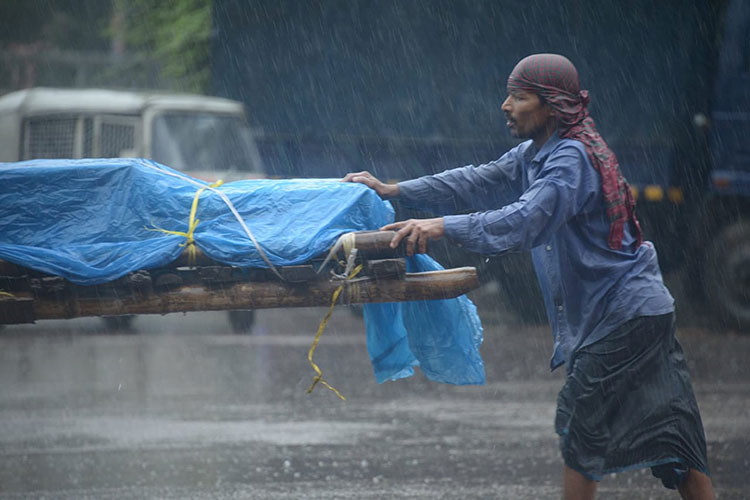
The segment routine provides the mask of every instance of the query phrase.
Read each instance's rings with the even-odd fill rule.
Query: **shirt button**
[[[546,248],[547,251],[551,251],[552,249],[551,245],[547,245]]]
[[[562,312],[563,310],[563,306],[561,305],[559,305],[557,309],[558,309],[558,311]]]

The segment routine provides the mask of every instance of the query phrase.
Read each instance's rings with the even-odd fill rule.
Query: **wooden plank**
[[[292,283],[303,283],[317,280],[319,276],[312,265],[299,265],[295,266],[285,266],[278,268],[280,274],[285,281]]]
[[[183,286],[161,293],[124,295],[117,297],[87,297],[83,294],[72,294],[67,301],[56,300],[52,297],[37,297],[34,301],[35,319],[56,319],[91,316],[109,316],[135,314],[161,314],[190,311],[325,306],[330,305],[333,293],[342,282],[323,279],[301,285],[279,282],[243,282],[219,289],[196,285]],[[419,273],[408,273],[401,279],[356,279],[346,282],[338,304],[416,301],[452,298],[479,287],[476,269],[471,267]]]
[[[30,281],[27,275],[14,276],[10,276],[0,275],[0,291],[7,292],[26,291],[30,290]]]
[[[33,307],[34,300],[27,296],[18,296],[14,294],[13,296],[0,295],[0,324],[10,324],[33,323],[35,317]]]
[[[0,276],[6,276],[15,277],[25,275],[26,273],[25,269],[12,263],[6,261],[0,260]]]
[[[404,258],[397,259],[389,259],[369,260],[365,261],[364,273],[375,278],[403,278],[406,274],[406,262]]]

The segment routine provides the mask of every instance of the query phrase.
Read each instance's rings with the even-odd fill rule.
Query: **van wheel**
[[[108,331],[121,331],[126,333],[130,333],[134,332],[132,325],[135,315],[123,315],[119,316],[103,316],[102,319]]]
[[[232,331],[237,334],[250,334],[255,321],[255,310],[232,310],[228,312],[228,315]]]
[[[741,220],[722,229],[708,250],[704,269],[704,281],[706,298],[711,306],[713,314],[723,327],[737,328],[745,333],[750,333],[750,220]]]

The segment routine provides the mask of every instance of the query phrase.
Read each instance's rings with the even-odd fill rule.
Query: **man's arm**
[[[349,173],[341,180],[347,182],[359,182],[371,187],[384,199],[396,198],[407,207],[430,211],[437,214],[451,214],[462,211],[475,210],[484,210],[506,205],[520,196],[522,187],[521,172],[521,164],[518,158],[518,146],[495,161],[475,167],[471,165],[453,169],[437,174],[393,184],[385,184],[367,171]]]
[[[445,236],[469,250],[485,254],[497,254],[515,250],[527,250],[549,240],[554,232],[563,224],[578,214],[595,209],[600,182],[597,173],[587,162],[585,151],[569,147],[557,152],[548,160],[536,180],[517,201],[497,210],[429,219],[413,219],[387,225],[381,229],[397,231],[390,245],[394,247],[403,239],[406,245],[407,254],[426,252],[427,242]]]
[[[517,201],[497,210],[444,217],[444,235],[461,244],[465,249],[484,254],[498,254],[510,251],[527,250],[547,241],[560,226],[583,211],[596,196],[599,188],[597,175],[593,168],[586,165],[585,152],[573,147],[566,147],[548,160],[537,178]]]
[[[539,177],[518,200],[499,209],[462,215],[452,215],[428,219],[412,219],[390,224],[380,229],[397,231],[390,245],[395,248],[402,239],[405,243],[407,255],[426,252],[428,241],[446,236],[466,249],[474,252],[491,255],[517,250],[527,250],[546,241],[564,223],[575,215],[575,194],[579,178],[580,169],[557,165],[553,163],[542,170]]]
[[[518,146],[497,160],[477,167],[470,166],[449,170],[442,173],[396,184],[385,184],[367,171],[349,173],[341,181],[362,183],[373,189],[384,199],[398,198],[406,206],[428,210],[438,213],[454,213],[461,210],[462,206],[469,209],[495,208],[506,204],[520,195],[522,183],[522,171],[518,153]],[[395,248],[401,240],[405,238],[407,254],[425,253],[428,241],[442,238],[445,231],[443,217],[429,219],[412,219],[383,226],[380,230],[393,230],[397,232],[390,245]]]
[[[398,183],[399,191],[398,200],[407,207],[426,210],[439,215],[453,214],[461,211],[493,209],[507,204],[517,199],[522,191],[522,170],[517,148],[513,149],[495,161],[475,167],[471,165],[453,169],[437,174]]]

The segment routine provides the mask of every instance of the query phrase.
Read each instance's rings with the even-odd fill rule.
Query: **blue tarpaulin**
[[[135,270],[159,268],[175,260],[184,250],[185,236],[162,231],[187,232],[190,211],[197,192],[208,184],[147,159],[86,159],[82,160],[38,160],[0,164],[0,259],[39,271],[61,276],[76,284],[91,285],[109,282]],[[364,185],[329,179],[259,180],[239,180],[201,192],[195,216],[198,221],[193,234],[196,246],[211,259],[233,266],[269,268],[245,230],[243,222],[274,266],[301,264],[326,253],[343,233],[376,229],[392,221],[395,214],[390,204]],[[483,332],[474,306],[465,296],[447,300],[386,304],[365,304],[365,320],[368,348],[378,382],[410,376],[417,365],[430,380],[456,384],[483,384],[485,372],[479,352]],[[433,259],[423,255],[408,260],[410,271],[427,271],[441,268]]]

